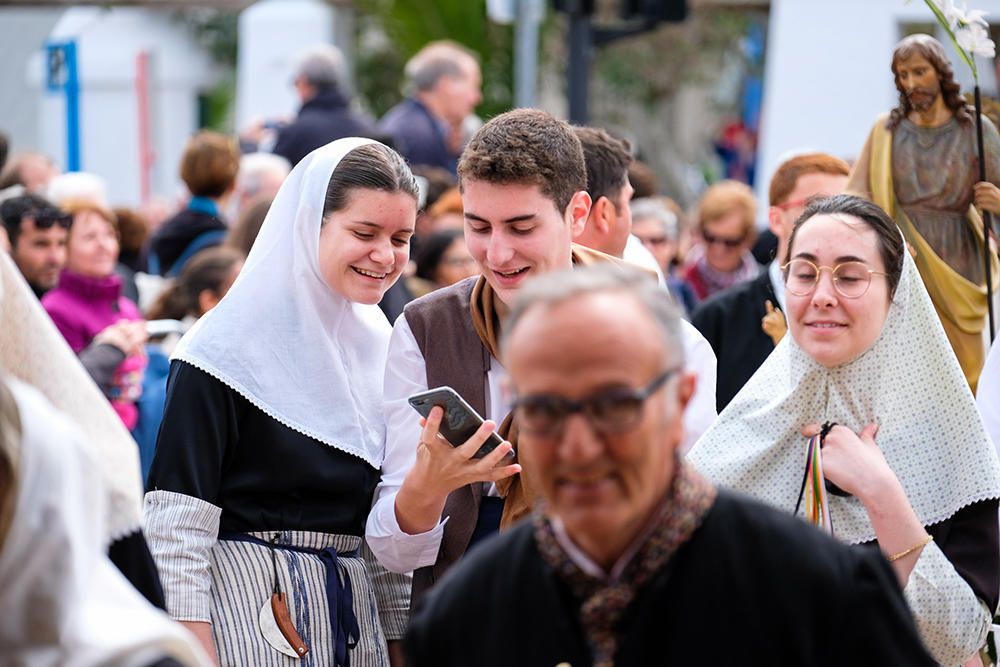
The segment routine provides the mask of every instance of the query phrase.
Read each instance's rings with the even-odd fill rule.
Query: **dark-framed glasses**
[[[594,430],[601,434],[610,435],[623,432],[633,427],[641,420],[644,403],[651,396],[673,376],[680,371],[681,367],[674,367],[658,375],[644,387],[637,389],[624,388],[602,391],[581,400],[574,400],[552,395],[532,395],[521,397],[515,400],[512,407],[520,430],[539,437],[558,437],[561,433],[570,414],[579,413],[584,415]]]
[[[858,261],[844,262],[833,267],[827,266],[818,266],[809,260],[801,259],[794,259],[782,266],[787,292],[797,296],[807,296],[813,292],[818,284],[822,271],[826,270],[830,271],[834,288],[844,298],[858,298],[865,294],[869,288],[872,275],[887,275],[886,273],[869,269],[865,263]]]

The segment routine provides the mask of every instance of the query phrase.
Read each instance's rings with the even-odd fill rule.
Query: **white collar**
[[[586,574],[602,581],[609,585],[613,585],[619,581],[625,569],[635,557],[654,529],[656,524],[651,524],[644,529],[640,533],[613,564],[610,570],[606,571],[589,557],[572,539],[568,534],[562,521],[556,517],[549,517],[555,539],[565,552],[568,558]]]

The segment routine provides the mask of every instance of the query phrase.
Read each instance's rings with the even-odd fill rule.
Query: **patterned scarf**
[[[494,359],[500,360],[500,326],[495,293],[484,277],[480,276],[473,289],[470,299],[470,307],[473,325],[482,342]],[[500,527],[505,530],[529,513],[536,495],[531,489],[530,474],[523,469],[520,474],[495,482],[500,496],[504,498],[504,506]],[[620,259],[586,247],[574,244],[571,251],[572,262],[574,266],[586,266],[608,261],[623,263]],[[508,414],[499,426],[498,433],[513,445],[515,454],[517,450],[518,429],[512,414]]]
[[[619,621],[636,596],[665,565],[699,527],[717,497],[717,489],[691,467],[678,460],[674,481],[664,500],[657,509],[642,544],[617,581],[606,581],[587,574],[569,557],[557,540],[550,520],[539,511],[534,517],[535,538],[542,557],[568,586],[579,603],[579,618],[592,650],[594,667],[612,667],[619,640]]]

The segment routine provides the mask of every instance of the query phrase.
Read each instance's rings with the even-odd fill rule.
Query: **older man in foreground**
[[[817,665],[934,665],[924,650],[890,567],[877,552],[843,546],[790,516],[712,486],[676,455],[683,436],[683,411],[697,380],[685,371],[678,318],[668,296],[649,280],[618,267],[599,266],[545,276],[523,288],[506,325],[503,351],[516,397],[521,462],[535,471],[543,500],[531,518],[472,553],[437,586],[411,624],[406,643],[409,665],[546,666],[690,664]]]

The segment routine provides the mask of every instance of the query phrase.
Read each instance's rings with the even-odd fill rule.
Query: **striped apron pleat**
[[[302,659],[285,656],[269,645],[260,633],[258,616],[261,608],[271,597],[274,573],[270,547],[249,542],[221,539],[212,549],[212,616],[213,636],[222,667],[334,667],[334,642],[327,599],[327,570],[319,555],[281,549],[281,544],[318,551],[332,547],[338,552],[337,567],[342,579],[349,579],[353,594],[353,609],[360,629],[358,645],[349,651],[350,667],[389,667],[386,643],[379,620],[372,582],[363,559],[357,554],[361,544],[361,537],[301,531],[282,531],[276,551],[280,589],[285,592],[290,614],[297,630],[310,649]],[[246,535],[267,542],[273,538],[274,532],[253,532]]]

